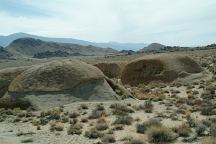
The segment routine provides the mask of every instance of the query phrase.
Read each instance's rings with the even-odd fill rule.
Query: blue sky
[[[17,32],[23,32],[40,35],[54,37],[65,37],[74,38],[98,42],[116,41],[123,42],[139,42],[148,43],[157,42],[168,45],[178,45],[185,46],[204,45],[216,42],[216,0],[0,0],[0,14],[1,24],[0,35],[6,35]]]

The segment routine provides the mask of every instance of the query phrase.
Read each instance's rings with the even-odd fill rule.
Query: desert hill
[[[144,49],[139,50],[140,52],[149,51],[155,51],[160,50],[166,47],[167,46],[157,43],[153,43],[149,45],[148,46],[143,48]]]
[[[0,59],[7,59],[13,56],[12,55],[11,53],[10,53],[2,47],[0,45]]]
[[[87,46],[83,46],[75,44],[67,44],[52,42],[46,42],[38,39],[28,38],[21,38],[16,40],[15,40],[7,47],[6,48],[7,50],[16,56],[26,56],[33,57],[33,56],[38,54],[39,53],[43,53],[49,51],[49,52],[53,52],[60,51],[65,52],[72,55],[75,53],[79,53],[81,55],[105,55],[117,53],[118,51],[115,50],[110,48],[102,48],[91,46],[92,45]]]

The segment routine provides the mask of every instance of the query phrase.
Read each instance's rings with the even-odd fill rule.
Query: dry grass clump
[[[102,137],[102,142],[105,143],[115,143],[116,141],[114,136],[109,134],[107,134]]]
[[[51,120],[60,120],[61,116],[60,116],[62,112],[62,109],[60,108],[56,108],[49,110],[45,112],[41,112],[41,117],[46,117],[46,119]]]
[[[59,122],[54,121],[50,123],[50,131],[63,131],[64,127],[64,125],[63,124]]]
[[[85,137],[88,137],[90,139],[95,139],[100,138],[104,136],[105,135],[94,128],[93,128],[91,129],[90,130],[85,132]]]
[[[178,127],[173,129],[178,135],[182,137],[186,137],[190,136],[190,134],[192,131],[190,127],[188,126],[190,125],[188,125],[184,123]]]
[[[88,108],[87,104],[81,104],[80,107],[82,109],[88,109]]]
[[[103,103],[98,104],[96,106],[96,110],[101,111],[105,110],[105,106],[104,108]]]
[[[111,129],[114,131],[123,130],[124,129],[124,125],[120,124],[115,124],[117,125],[113,125],[115,126]]]
[[[31,103],[28,99],[24,98],[15,98],[7,97],[4,97],[0,98],[0,108],[10,109],[19,108],[24,110],[30,108],[32,108],[32,104]]]
[[[147,130],[147,134],[149,142],[156,143],[166,143],[174,141],[176,138],[176,136],[171,129],[168,128],[163,126],[159,126],[159,127],[154,126],[152,127]]]
[[[116,103],[111,105],[110,104],[110,108],[114,111],[112,111],[114,115],[127,115],[129,113],[134,113],[134,110],[129,107],[128,106],[123,104]]]
[[[83,123],[87,123],[88,122],[88,118],[84,117],[83,119],[82,117],[80,121]]]
[[[98,119],[98,118],[107,116],[107,114],[103,105],[102,104],[98,104],[96,107],[91,113],[88,118],[91,119]]]
[[[107,116],[107,114],[105,110],[100,111],[102,110],[93,110],[91,114],[89,115],[89,119],[97,119],[104,116]]]
[[[100,118],[99,120],[98,118],[97,125],[95,127],[97,130],[102,131],[106,130],[110,127],[109,126],[106,120],[104,119],[106,118]]]
[[[72,135],[75,134],[79,135],[82,134],[82,128],[83,128],[81,124],[79,123],[74,123],[76,124],[71,124],[68,129],[67,132],[68,135]]]
[[[158,119],[151,119],[147,121],[142,123],[143,124],[137,124],[136,127],[136,132],[139,133],[144,134],[148,128],[152,127],[153,126],[157,126],[155,127],[159,126],[163,126],[162,125]]]
[[[130,116],[126,115],[124,116],[117,116],[116,121],[115,119],[114,124],[118,124],[127,125],[131,125],[133,121],[133,118]]]
[[[153,107],[153,105],[151,101],[145,101],[144,104],[139,105],[138,109],[142,109],[143,110],[147,113],[152,113],[154,105]]]
[[[71,118],[78,118],[76,117],[80,116],[80,114],[76,112],[72,112],[74,113],[70,113],[69,116]]]

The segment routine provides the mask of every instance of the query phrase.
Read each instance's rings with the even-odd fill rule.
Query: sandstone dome
[[[122,73],[121,80],[123,84],[128,84],[132,86],[135,86],[139,84],[146,83],[153,81],[171,82],[181,76],[182,76],[182,73],[192,74],[201,72],[202,68],[193,60],[186,56],[177,55],[171,54],[159,54],[157,55],[148,55],[133,61],[126,65],[124,70]]]
[[[15,96],[19,97],[24,96],[32,101],[39,107],[46,106],[48,100],[51,106],[51,107],[65,104],[70,103],[75,101],[86,100],[109,100],[118,98],[116,94],[107,82],[104,75],[98,68],[80,61],[74,60],[57,60],[38,65],[36,65],[25,71],[16,77],[11,83],[9,87],[9,93],[11,96]]]
[[[8,88],[12,80],[21,73],[27,69],[31,67],[29,66],[24,66],[22,67],[17,67],[7,68],[0,70],[0,97],[2,97],[8,90]]]
[[[98,67],[107,77],[112,78],[120,78],[121,75],[124,68],[126,64],[126,62],[102,62],[94,64],[94,66]]]

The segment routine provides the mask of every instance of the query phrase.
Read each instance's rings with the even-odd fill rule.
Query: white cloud
[[[59,37],[70,37],[98,42],[105,41],[137,42],[143,42],[147,43],[154,42],[159,42],[171,45],[200,45],[215,42],[213,35],[216,34],[215,24],[216,25],[216,0],[39,0],[35,1],[31,0],[21,0],[21,2],[47,12],[48,16],[34,17],[27,17],[23,15],[22,17],[14,17],[4,12],[0,12],[0,19],[3,19],[4,23],[1,23],[1,34],[8,34],[20,31],[46,36]]]

